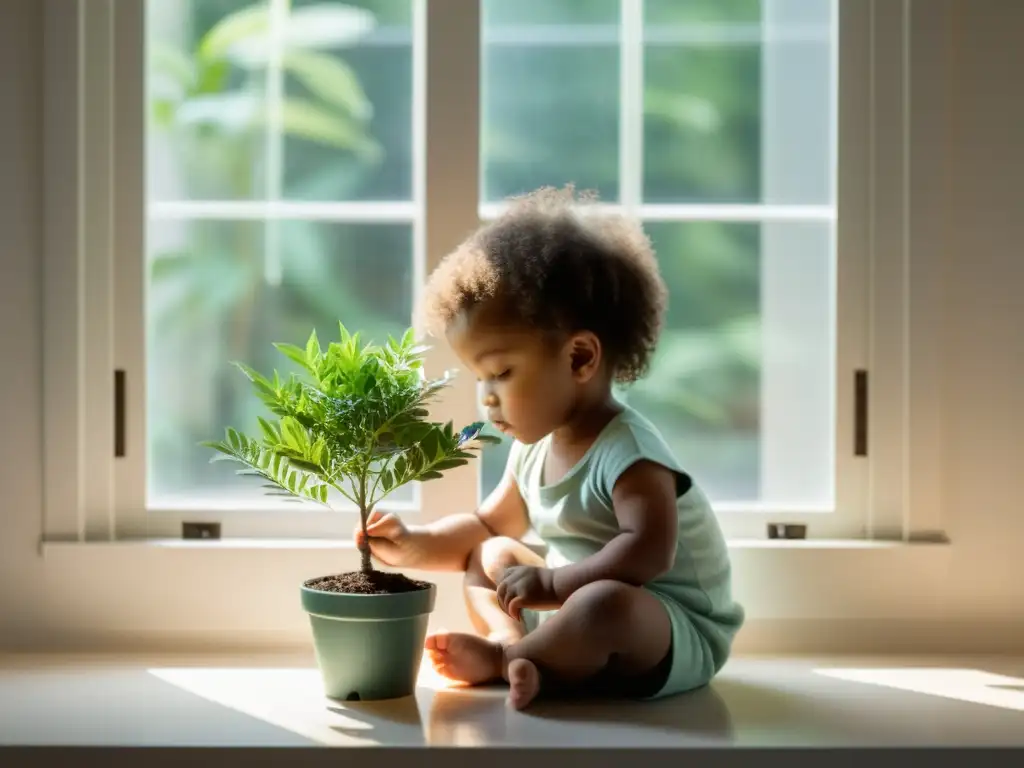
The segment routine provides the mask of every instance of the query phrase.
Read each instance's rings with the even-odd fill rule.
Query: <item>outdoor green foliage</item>
[[[283,88],[277,112],[268,109],[267,72],[270,60],[271,9],[263,2],[255,2],[220,17],[198,39],[188,52],[153,36],[148,57],[152,127],[173,137],[176,160],[184,165],[193,197],[229,198],[259,195],[261,182],[276,184],[279,180],[262,178],[267,172],[264,146],[275,119],[282,134],[356,155],[369,163],[379,161],[382,149],[368,130],[374,109],[352,67],[328,50],[353,44],[374,27],[373,16],[358,8],[326,2],[288,10],[284,30],[285,46],[278,63],[285,83],[297,86]],[[219,3],[201,3],[205,10]]]
[[[407,202],[413,199],[413,101],[412,4],[407,0],[292,0],[283,90],[288,103],[332,121],[329,131],[284,118],[277,177],[268,178],[266,62],[253,57],[265,35],[268,3],[257,0],[146,0],[151,20],[149,54],[151,199],[228,201],[280,199],[292,202]],[[408,222],[359,223],[296,219],[271,220],[210,219],[149,222],[147,305],[149,488],[155,498],[206,498],[223,494],[233,477],[194,448],[212,429],[232,424],[257,433],[262,403],[224,361],[242,358],[261,370],[274,366],[272,339],[331,334],[338,319],[375,340],[402,334],[413,312],[413,232]],[[715,497],[757,498],[761,354],[760,289],[761,226],[749,222],[650,222],[648,226],[671,294],[665,331],[651,375],[629,391],[630,402],[658,423]],[[483,45],[481,199],[492,201],[545,184],[595,189],[607,203],[619,200],[619,0],[482,0],[486,26],[505,42]],[[761,203],[762,14],[759,0],[646,0],[643,201],[651,203]],[[502,475],[505,452],[499,447],[483,455],[485,491]],[[308,77],[310,59],[324,69],[341,66],[346,75]],[[580,39],[574,44],[538,44],[556,32]],[[656,43],[657,33],[679,32],[681,42]]]
[[[423,482],[441,478],[444,472],[467,464],[481,444],[500,440],[482,432],[483,422],[476,422],[456,432],[452,423],[430,422],[427,406],[451,381],[450,375],[428,380],[423,373],[424,346],[415,344],[412,328],[399,340],[390,337],[385,345],[361,344],[359,332],[353,335],[340,323],[340,339],[322,349],[314,329],[304,349],[283,342],[273,346],[303,369],[306,376],[291,375],[283,382],[276,369],[271,380],[243,363],[235,363],[251,381],[257,395],[276,419],[259,418],[262,436],[256,439],[228,426],[225,440],[203,443],[219,452],[213,460],[230,460],[244,465],[238,474],[258,476],[268,482],[264,486],[271,494],[310,501],[332,508],[329,497],[333,490],[357,506],[365,533],[368,516],[375,506],[394,490],[413,481]],[[371,571],[369,547],[364,538],[362,571]]]

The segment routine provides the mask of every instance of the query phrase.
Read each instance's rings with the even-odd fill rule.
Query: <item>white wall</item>
[[[956,617],[1024,616],[1024,415],[1024,191],[1024,105],[1020,85],[1024,56],[1019,36],[1024,27],[1024,3],[1008,0],[957,0],[951,26],[952,59],[948,115],[927,116],[946,125],[945,150],[949,155],[948,177],[934,182],[948,194],[948,206],[935,212],[946,222],[941,252],[917,255],[921,258],[941,260],[941,282],[946,310],[941,330],[942,367],[943,433],[943,460],[934,477],[942,486],[948,532],[956,546],[948,583],[950,610]]]
[[[921,354],[938,353],[942,375],[934,384],[942,417],[930,432],[940,441],[939,462],[915,468],[933,479],[952,546],[940,548],[744,549],[736,551],[737,589],[751,611],[739,647],[759,651],[813,647],[858,650],[890,644],[946,650],[1024,650],[1024,512],[1019,484],[1024,475],[1024,345],[1016,338],[1024,325],[1024,106],[1018,93],[1024,53],[1017,36],[1024,25],[1024,4],[1013,0],[954,0],[917,5],[936,15],[927,26],[948,44],[949,57],[934,75],[915,84],[914,214],[920,225],[913,254],[916,295],[938,297],[941,318],[912,307]],[[337,550],[213,551],[112,546],[55,548],[42,557],[37,546],[42,511],[42,155],[42,4],[37,0],[4,0],[0,8],[0,365],[0,646],[101,644],[165,640],[174,646],[188,639],[237,642],[305,641],[305,623],[297,605],[297,580],[345,565],[345,553]],[[456,579],[443,578],[437,620],[453,627],[463,623]],[[227,601],[229,581],[243,586],[251,574],[253,588]],[[935,60],[935,52],[918,50],[914,60]]]

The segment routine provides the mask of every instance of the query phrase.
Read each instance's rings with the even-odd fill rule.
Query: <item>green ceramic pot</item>
[[[320,591],[304,586],[300,589],[303,609],[309,614],[316,657],[327,697],[339,700],[378,700],[405,697],[413,694],[422,657],[429,616],[435,606],[436,586],[432,584],[427,588],[411,592],[383,595],[346,594]]]

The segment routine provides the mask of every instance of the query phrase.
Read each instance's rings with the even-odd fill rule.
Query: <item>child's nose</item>
[[[478,414],[481,419],[487,419],[491,418],[490,410],[498,406],[498,400],[491,387],[486,382],[478,381],[477,385],[478,401]]]

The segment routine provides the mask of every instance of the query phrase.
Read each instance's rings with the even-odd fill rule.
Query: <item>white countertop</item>
[[[640,704],[589,702],[541,704],[523,714],[507,708],[502,689],[455,689],[425,668],[414,698],[372,703],[342,703],[325,700],[312,659],[293,656],[130,656],[0,655],[0,747],[387,747],[481,747],[698,749],[704,747],[969,746],[1024,746],[1024,659],[734,659],[710,688],[670,700]]]

